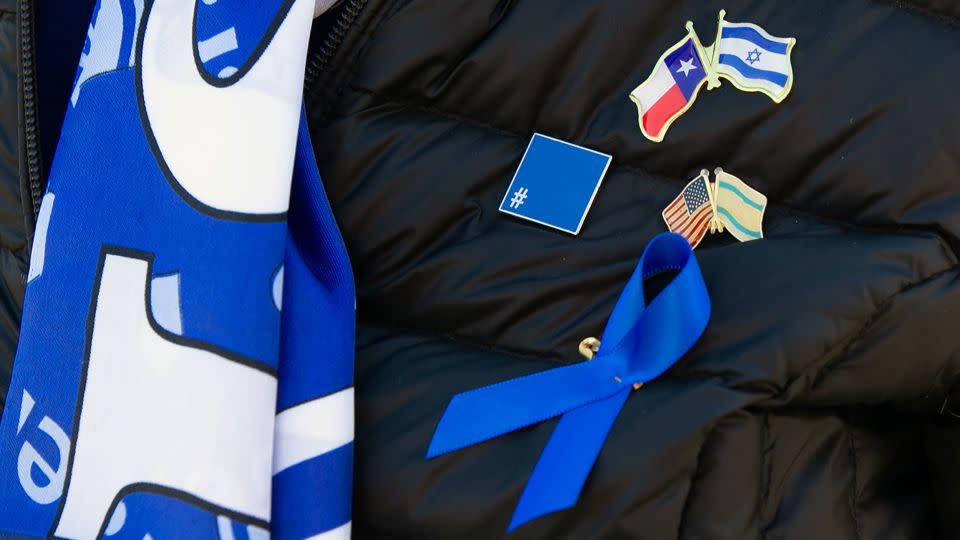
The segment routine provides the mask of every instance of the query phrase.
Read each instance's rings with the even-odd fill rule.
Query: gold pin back
[[[580,342],[579,347],[579,353],[588,360],[592,360],[600,349],[601,341],[594,337],[587,337]],[[632,385],[634,391],[638,390],[643,387],[643,383],[636,383]]]

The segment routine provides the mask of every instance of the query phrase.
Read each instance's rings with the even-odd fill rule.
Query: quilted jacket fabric
[[[0,408],[11,376],[12,360],[15,352],[26,278],[28,251],[28,235],[21,197],[21,163],[25,162],[20,152],[20,123],[18,118],[19,102],[19,90],[17,37],[18,33],[16,2],[12,0],[0,1]]]
[[[356,271],[359,300],[355,533],[361,538],[500,538],[553,426],[554,420],[428,462],[424,455],[443,409],[455,393],[576,361],[579,340],[598,334],[647,241],[665,229],[659,213],[700,169],[721,166],[769,196],[764,240],[740,244],[728,236],[709,236],[696,251],[714,304],[711,323],[695,349],[665,376],[630,396],[575,507],[532,522],[509,535],[514,538],[865,539],[960,538],[960,433],[949,393],[960,380],[958,249],[960,245],[960,110],[956,95],[960,48],[959,6],[952,2],[813,1],[805,2],[698,1],[372,0],[363,5],[333,58],[307,92],[317,158]],[[658,145],[642,138],[628,93],[648,76],[660,54],[682,37],[689,18],[709,46],[721,7],[729,20],[754,22],[776,35],[796,37],[794,91],[782,104],[725,86],[703,94]],[[496,210],[533,132],[539,132],[613,155],[613,162],[580,235],[573,237],[503,216]]]
[[[960,309],[960,107],[956,98],[960,63],[960,6],[951,0],[807,2],[625,0],[349,0],[317,25],[306,103],[319,165],[352,260],[358,288],[357,409],[354,534],[357,539],[504,538],[511,513],[555,420],[432,460],[424,459],[431,436],[450,397],[465,390],[579,361],[577,345],[586,336],[597,336],[647,241],[665,229],[659,213],[700,169],[721,166],[768,195],[764,240],[740,244],[728,236],[709,236],[696,251],[714,306],[710,325],[698,344],[673,370],[629,397],[575,507],[531,522],[510,538],[857,539],[960,538]],[[689,18],[708,45],[721,7],[731,20],[753,22],[780,36],[796,36],[794,89],[782,104],[725,86],[702,94],[659,145],[642,138],[628,93],[647,76],[662,52],[682,37]],[[38,143],[28,137],[24,106],[31,90],[16,36],[36,38],[13,11],[36,2],[0,1],[0,395],[5,391],[15,347],[32,223],[27,150],[52,157],[57,122],[41,123]],[[613,162],[580,235],[573,237],[503,216],[496,210],[533,132],[540,132],[613,155]],[[65,96],[73,79],[40,72],[39,89]],[[87,18],[75,17],[78,54]]]

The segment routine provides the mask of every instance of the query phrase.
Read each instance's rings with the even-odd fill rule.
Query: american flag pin
[[[712,233],[728,232],[741,242],[749,241],[763,238],[763,218],[767,203],[766,196],[748,185],[742,180],[718,167],[715,171],[715,181],[710,182],[710,172],[704,168],[699,175],[687,184],[680,194],[663,210],[662,215],[669,230],[685,237],[693,248],[697,247],[708,231]]]
[[[697,247],[709,230],[716,231],[718,226],[716,219],[716,207],[708,170],[703,169],[698,176],[688,183],[677,197],[663,210],[662,215],[669,230],[685,237],[693,248]]]

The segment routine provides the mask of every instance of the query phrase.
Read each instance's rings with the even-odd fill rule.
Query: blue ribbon
[[[439,423],[427,453],[428,459],[476,444],[557,416],[561,417],[520,498],[508,530],[512,530],[537,517],[573,506],[612,426],[634,385],[646,383],[660,375],[684,355],[702,335],[710,316],[710,300],[698,265],[687,240],[677,234],[663,233],[650,242],[612,312],[602,336],[602,345],[593,360],[542,372],[458,394],[453,398]],[[669,270],[679,271],[670,282],[647,306],[644,300],[644,280]]]

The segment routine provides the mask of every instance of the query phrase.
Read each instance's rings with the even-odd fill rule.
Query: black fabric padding
[[[372,0],[317,86],[308,89],[308,111],[321,171],[354,264],[358,285],[357,463],[354,529],[357,538],[501,538],[554,420],[428,462],[423,455],[449,398],[459,392],[578,360],[577,343],[586,336],[597,336],[646,243],[664,228],[659,212],[700,169],[721,166],[769,196],[764,240],[740,244],[728,236],[709,236],[696,251],[714,304],[710,326],[696,347],[666,375],[628,398],[576,507],[526,524],[510,538],[865,539],[960,538],[954,511],[960,508],[960,424],[944,406],[960,378],[960,260],[960,108],[957,104],[960,33],[951,2],[816,1],[802,2],[716,1]],[[721,7],[729,20],[754,22],[775,35],[796,37],[794,90],[780,106],[761,94],[740,92],[728,83],[701,96],[658,145],[643,139],[628,92],[647,77],[661,53],[684,36],[684,22],[691,18],[705,44],[712,44]],[[496,210],[533,132],[544,133],[614,155],[613,162],[580,235],[573,237],[503,216]]]
[[[944,21],[959,25],[960,27],[960,4],[952,0],[885,0],[905,9],[914,9],[933,16],[940,16]]]
[[[0,412],[2,412],[10,377],[18,337],[27,266],[27,236],[20,189],[21,151],[20,147],[18,64],[17,50],[18,34],[16,4],[12,0],[0,2]]]
[[[923,447],[928,459],[928,472],[931,482],[935,510],[937,514],[941,531],[949,531],[955,533],[960,530],[960,513],[955,510],[960,507],[960,490],[956,489],[960,481],[960,462],[957,458],[956,450],[960,445],[960,410],[948,410],[942,421],[928,424],[926,428]]]

